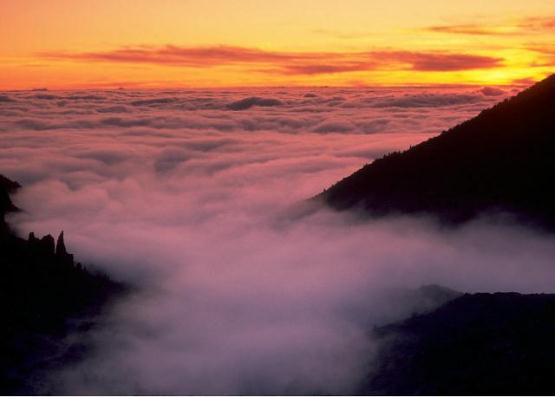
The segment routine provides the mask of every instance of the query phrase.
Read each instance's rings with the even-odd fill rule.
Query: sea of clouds
[[[443,229],[426,219],[402,218],[361,221],[355,214],[337,213],[305,202],[310,197],[379,156],[414,145],[470,117],[513,93],[508,89],[466,87],[462,88],[301,89],[102,91],[63,92],[39,90],[0,93],[0,172],[24,185],[14,200],[25,211],[10,218],[21,235],[66,232],[66,244],[79,260],[106,271],[112,278],[132,284],[137,291],[117,303],[99,328],[88,335],[95,349],[81,362],[55,372],[43,391],[76,394],[270,394],[351,393],[371,367],[375,345],[368,335],[373,326],[404,318],[423,303],[403,298],[403,292],[433,283],[463,291],[552,292],[555,250],[554,238],[517,226],[480,220],[455,230]]]

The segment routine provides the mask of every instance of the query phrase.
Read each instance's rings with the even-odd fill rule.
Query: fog
[[[555,269],[552,265],[555,249],[553,237],[503,221],[483,218],[456,230],[441,228],[430,219],[401,217],[362,221],[356,213],[335,213],[305,200],[378,156],[413,145],[470,116],[510,94],[510,90],[471,88],[435,89],[296,89],[205,91],[106,91],[78,93],[5,92],[0,107],[0,172],[24,185],[14,202],[25,211],[10,218],[19,233],[56,233],[64,229],[69,250],[81,261],[135,287],[135,292],[116,303],[102,325],[87,336],[95,348],[84,360],[52,374],[45,391],[74,394],[258,394],[352,393],[371,365],[376,345],[369,335],[373,327],[403,318],[424,305],[417,299],[403,299],[403,291],[434,283],[465,292],[484,291],[551,292]]]

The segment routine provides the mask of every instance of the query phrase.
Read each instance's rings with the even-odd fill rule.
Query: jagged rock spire
[[[49,234],[43,237],[42,237],[40,241],[40,245],[44,251],[50,254],[54,254],[55,252],[54,238],[50,235]]]
[[[62,230],[57,240],[55,253],[59,256],[63,256],[67,255],[67,253],[64,241],[64,233]]]

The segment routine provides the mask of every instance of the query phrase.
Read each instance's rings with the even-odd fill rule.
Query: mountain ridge
[[[406,214],[431,214],[448,223],[459,224],[472,219],[486,212],[508,212],[514,214],[522,221],[555,228],[555,194],[550,182],[554,178],[555,162],[555,74],[512,97],[505,100],[458,125],[403,152],[391,153],[368,164],[315,197],[319,201],[337,210],[358,208],[371,215]]]

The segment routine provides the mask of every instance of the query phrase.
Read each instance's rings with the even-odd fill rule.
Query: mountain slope
[[[416,395],[552,395],[554,389],[552,380],[555,376],[553,361],[555,353],[555,294],[522,295],[517,293],[463,294],[428,314],[418,315],[398,323],[375,329],[373,336],[382,342],[376,364],[359,391],[363,394]]]
[[[39,239],[31,232],[27,240],[16,236],[4,219],[6,214],[17,209],[10,200],[10,194],[16,191],[20,185],[0,175],[0,313],[2,326],[0,330],[0,394],[44,394],[44,377],[53,367],[76,360],[87,346],[78,343],[68,344],[66,336],[77,331],[76,327],[89,327],[93,325],[90,319],[98,315],[113,298],[124,291],[124,286],[109,279],[105,275],[91,273],[80,264],[74,262],[73,256],[66,251],[63,231],[56,241],[49,234]]]
[[[555,174],[555,74],[515,96],[481,112],[478,116],[459,125],[402,153],[392,153],[367,165],[322,193],[316,197],[335,209],[361,208],[371,214],[380,215],[395,213],[431,213],[448,222],[464,222],[485,211],[500,210],[514,213],[524,220],[555,226],[555,190],[552,186]]]

